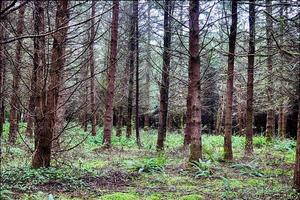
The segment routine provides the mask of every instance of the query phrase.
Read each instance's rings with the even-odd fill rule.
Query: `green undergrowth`
[[[233,162],[223,161],[223,146],[224,138],[220,135],[210,135],[204,134],[202,138],[203,159],[193,163],[188,163],[188,149],[183,149],[183,135],[180,130],[173,133],[167,133],[165,144],[165,151],[161,153],[156,153],[157,130],[141,131],[142,148],[138,147],[134,137],[126,138],[124,128],[122,137],[116,137],[114,129],[112,140],[112,148],[108,150],[101,147],[103,138],[103,129],[99,127],[96,136],[91,136],[89,132],[85,132],[74,124],[70,124],[63,136],[64,143],[60,146],[64,151],[54,155],[51,168],[38,170],[30,168],[33,144],[33,138],[23,138],[18,137],[16,145],[12,146],[7,143],[9,126],[6,122],[1,147],[1,199],[23,199],[27,200],[46,199],[62,199],[67,200],[71,199],[130,200],[154,200],[177,199],[181,200],[216,199],[297,199],[297,193],[292,189],[293,164],[295,160],[295,140],[275,138],[270,143],[262,136],[257,136],[253,138],[254,152],[253,158],[244,158],[245,137],[241,136],[234,136],[232,141],[234,156]],[[20,123],[20,134],[24,136],[26,124]]]

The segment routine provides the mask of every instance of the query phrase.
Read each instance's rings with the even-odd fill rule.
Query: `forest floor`
[[[267,142],[263,136],[254,137],[255,156],[251,159],[243,157],[245,138],[240,136],[233,136],[234,162],[226,162],[222,159],[223,147],[223,136],[202,135],[204,160],[188,166],[188,151],[182,148],[183,138],[181,133],[175,132],[167,134],[165,154],[158,154],[155,150],[157,130],[151,130],[147,132],[141,131],[143,147],[139,149],[136,145],[134,138],[127,140],[125,136],[118,138],[114,135],[112,139],[113,147],[109,150],[101,149],[102,137],[102,129],[98,130],[97,137],[90,136],[79,128],[75,127],[68,129],[63,138],[62,151],[53,157],[52,168],[35,170],[30,168],[31,152],[29,148],[33,149],[33,139],[23,138],[27,146],[19,136],[16,146],[7,145],[8,125],[6,123],[4,137],[1,146],[1,199],[43,200],[62,199],[66,200],[74,199],[125,200],[143,200],[178,199],[183,200],[218,199],[298,199],[296,192],[292,187],[293,166],[295,154],[295,140],[275,138],[272,142]],[[23,135],[25,124],[21,124],[19,135]],[[64,151],[75,146],[77,147],[67,151]],[[87,139],[77,146],[84,138]]]

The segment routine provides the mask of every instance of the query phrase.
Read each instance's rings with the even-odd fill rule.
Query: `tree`
[[[147,63],[146,70],[146,78],[145,76],[146,82],[146,101],[144,119],[144,130],[147,131],[150,125],[149,113],[150,111],[150,77],[151,61],[150,63],[151,55],[150,43],[151,33],[151,13],[151,1],[148,1],[147,6],[147,44],[146,63]]]
[[[248,64],[248,68],[247,91],[247,95],[246,116],[246,137],[245,154],[250,156],[253,152],[253,92],[254,70],[255,48],[255,0],[251,0],[249,6],[249,45]]]
[[[236,43],[237,27],[237,21],[238,17],[237,10],[237,0],[232,0],[231,9],[232,14],[231,15],[231,20],[232,20],[230,28],[229,41],[228,65],[227,76],[227,83],[226,98],[225,119],[225,127],[224,148],[224,159],[227,160],[231,160],[233,159],[232,148],[232,115],[233,93],[234,71],[235,48]]]
[[[0,138],[2,138],[3,129],[3,125],[5,122],[4,104],[4,80],[5,64],[5,63],[4,44],[0,44]],[[2,25],[0,28],[0,40],[2,41],[5,39],[4,35],[4,28]],[[0,3],[0,10],[2,10],[4,6],[4,2],[2,0]]]
[[[135,116],[135,120],[136,138],[136,142],[139,147],[141,146],[140,136],[139,129],[139,36],[138,17],[138,0],[135,0],[134,3],[133,8],[133,12],[135,16],[135,40],[136,60],[135,58],[136,64],[136,96],[135,101],[136,99],[135,106],[135,112],[136,110]]]
[[[53,34],[53,44],[51,54],[51,63],[49,75],[49,90],[47,94],[47,102],[44,109],[43,117],[37,115],[40,124],[37,123],[37,126],[41,125],[35,134],[36,134],[35,139],[36,148],[35,149],[32,160],[32,167],[37,168],[46,167],[50,166],[51,157],[52,139],[54,132],[55,123],[56,117],[57,104],[59,95],[60,86],[62,78],[62,73],[64,68],[65,60],[64,56],[65,50],[69,19],[68,8],[68,1],[60,1],[57,3],[56,20],[55,27],[58,31]],[[41,77],[41,73],[37,76],[40,82]],[[39,15],[35,19],[36,21],[40,20]],[[41,103],[41,101],[37,101],[37,105]],[[40,51],[40,49],[35,49],[35,51]],[[39,105],[37,108],[43,110],[43,108],[41,109]],[[40,45],[39,48],[43,48]]]
[[[129,63],[129,74],[128,93],[128,100],[127,123],[126,136],[127,138],[131,137],[132,133],[132,113],[133,93],[133,89],[134,69],[134,61],[135,41],[135,30],[137,21],[136,16],[137,16],[135,12],[134,14],[134,5],[135,1],[133,1],[132,4],[132,13],[130,21],[130,25],[129,42],[129,53],[128,57]]]
[[[20,78],[20,63],[22,59],[22,41],[18,39],[16,47],[15,62],[12,71],[13,76],[12,87],[13,92],[10,101],[11,110],[10,111],[10,121],[9,138],[9,142],[13,144],[16,142],[16,138],[18,133],[18,121],[17,116],[18,118],[19,103],[19,99],[18,95]],[[22,35],[23,34],[24,26],[24,22],[25,6],[22,6],[19,11],[18,16],[16,35],[18,37]]]
[[[189,74],[188,91],[187,102],[187,106],[191,109],[186,112],[191,112],[190,115],[187,115],[187,127],[190,132],[191,141],[190,148],[190,156],[189,160],[190,162],[194,161],[198,161],[202,156],[201,131],[201,114],[200,93],[201,89],[200,82],[200,59],[199,52],[200,48],[199,43],[199,0],[190,0],[189,11],[189,70],[188,68]]]
[[[171,18],[170,14],[172,10],[172,2],[168,0],[165,1],[164,10],[164,34],[163,55],[163,60],[162,77],[160,87],[160,97],[159,118],[159,126],[158,131],[157,146],[157,150],[163,150],[164,148],[164,142],[166,135],[167,118],[168,114],[168,110],[169,90],[169,70],[170,72],[171,50],[170,48],[171,44],[171,24],[170,22]]]
[[[96,108],[95,99],[96,95],[95,88],[95,69],[94,64],[95,66],[94,51],[94,42],[96,34],[95,29],[95,17],[96,1],[92,1],[92,5],[91,24],[92,22],[90,33],[90,41],[89,52],[90,56],[89,60],[90,68],[90,74],[91,78],[90,87],[91,93],[90,91],[91,110],[91,116],[92,130],[91,132],[94,137],[96,134],[96,122],[97,124],[96,115]]]
[[[273,73],[272,44],[273,44],[272,39],[273,30],[272,13],[272,1],[270,0],[266,0],[266,27],[267,47],[267,55],[268,53],[267,60],[267,68],[268,72],[267,77],[268,82],[267,85],[267,94],[268,108],[267,113],[266,130],[266,134],[267,140],[271,140],[274,134],[275,126],[275,113],[273,107],[273,81],[272,79]]]
[[[111,138],[113,122],[113,100],[114,96],[115,78],[116,69],[117,55],[118,30],[119,10],[119,2],[118,0],[114,0],[113,3],[112,19],[111,28],[111,33],[110,54],[110,63],[107,76],[107,88],[105,100],[105,104],[104,125],[104,146],[108,148],[110,148],[111,144]]]

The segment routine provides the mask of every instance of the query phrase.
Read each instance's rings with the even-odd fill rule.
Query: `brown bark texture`
[[[249,6],[249,31],[250,29],[249,38],[248,64],[247,75],[247,94],[246,115],[246,135],[245,154],[248,155],[252,155],[253,153],[253,90],[254,72],[255,50],[255,0],[251,0]]]
[[[233,94],[234,72],[235,47],[236,43],[237,27],[237,18],[238,20],[237,11],[237,0],[232,0],[231,11],[232,11],[231,20],[232,20],[230,28],[229,41],[228,67],[227,76],[227,83],[226,98],[225,119],[225,127],[224,148],[224,159],[227,160],[231,160],[233,159],[232,146],[232,114]]]
[[[51,54],[51,62],[49,74],[49,90],[47,94],[47,102],[44,109],[44,116],[40,120],[41,126],[36,134],[35,139],[36,148],[33,155],[32,164],[32,168],[50,167],[51,156],[52,140],[53,137],[56,118],[56,113],[58,106],[58,101],[59,95],[60,85],[62,78],[62,73],[64,68],[65,60],[64,56],[65,52],[66,40],[68,28],[69,19],[68,8],[68,1],[58,1],[57,5],[56,18],[56,29],[61,29],[53,34],[53,45]]]
[[[131,7],[132,5],[132,13],[130,21],[129,46],[129,53],[128,57],[129,63],[129,76],[128,91],[128,95],[127,118],[127,122],[126,137],[129,138],[131,137],[132,133],[132,117],[133,97],[133,91],[134,71],[134,62],[135,42],[135,25],[137,22],[136,16],[134,12],[134,2],[133,0]]]
[[[267,87],[267,94],[268,108],[267,112],[266,131],[266,136],[268,141],[271,141],[274,134],[275,128],[275,112],[273,108],[273,80],[272,76],[273,70],[272,46],[273,42],[272,35],[273,30],[272,13],[272,1],[270,0],[266,0],[266,13],[267,11],[266,18],[266,28],[267,46],[267,50],[268,54],[267,59],[268,80]]]
[[[105,104],[104,125],[104,135],[103,142],[105,147],[109,148],[111,145],[111,138],[113,122],[113,100],[114,96],[115,78],[116,69],[117,55],[118,29],[119,7],[119,2],[118,0],[114,0],[113,3],[113,11],[111,27],[111,33],[110,54],[110,65],[108,70],[107,83],[107,88]]]
[[[18,39],[16,46],[16,52],[14,65],[12,67],[12,73],[13,77],[12,86],[12,93],[10,101],[11,110],[10,111],[10,120],[9,139],[9,143],[15,144],[18,132],[18,120],[19,104],[20,104],[18,94],[19,90],[20,74],[20,65],[22,58],[22,41]],[[24,26],[24,22],[25,6],[23,6],[19,9],[16,36],[17,37],[21,36],[23,34]]]
[[[96,4],[95,6],[96,1],[94,1],[93,0],[92,5],[91,24],[92,22],[90,37],[91,41],[90,42],[89,52],[90,56],[90,74],[91,78],[90,89],[91,111],[91,120],[92,130],[91,132],[94,137],[96,134],[96,126],[97,122],[96,117],[96,105],[95,101],[96,97],[95,86],[95,68],[94,49],[94,42],[96,34],[95,29],[95,16]]]
[[[163,150],[164,148],[164,143],[166,135],[167,121],[168,111],[169,89],[169,72],[170,70],[171,52],[170,46],[171,48],[171,22],[170,24],[171,17],[170,15],[172,7],[172,2],[168,0],[165,1],[164,10],[164,31],[163,60],[162,77],[160,87],[160,98],[159,119],[158,135],[157,142],[157,147],[156,145],[157,150]]]
[[[201,131],[201,112],[200,93],[201,89],[200,88],[200,59],[199,52],[200,48],[199,43],[199,0],[191,0],[189,6],[189,55],[190,53],[189,62],[189,75],[188,90],[187,103],[191,104],[186,106],[190,107],[190,115],[186,115],[190,118],[187,118],[187,127],[190,132],[191,141],[190,146],[190,154],[189,161],[191,162],[198,161],[202,156]]]

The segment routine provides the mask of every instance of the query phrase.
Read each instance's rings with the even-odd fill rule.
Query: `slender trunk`
[[[17,141],[16,140],[18,132],[18,122],[19,100],[18,94],[19,90],[20,72],[20,65],[22,58],[22,47],[21,40],[17,40],[16,51],[16,56],[14,65],[12,71],[13,78],[12,85],[12,94],[10,102],[11,109],[10,112],[10,121],[9,138],[9,142],[13,144]],[[18,18],[16,37],[20,37],[23,33],[24,25],[24,20],[25,6],[22,6],[19,11]]]
[[[117,128],[116,135],[117,137],[121,137],[122,133],[123,119],[123,108],[121,105],[118,110],[117,124]]]
[[[57,107],[55,119],[54,132],[52,142],[53,152],[56,152],[60,150],[60,138],[63,132],[66,107],[67,92],[66,89],[62,89],[65,84],[65,77],[66,75],[62,73],[62,79],[60,80],[60,84],[59,84],[61,89],[60,88],[59,95],[57,101]]]
[[[94,137],[96,134],[96,126],[97,122],[96,117],[96,113],[95,94],[96,96],[95,87],[95,72],[94,74],[95,69],[94,64],[95,66],[94,55],[94,48],[95,30],[95,13],[96,5],[95,7],[96,1],[93,1],[92,4],[92,11],[91,18],[92,16],[91,23],[92,23],[90,37],[91,41],[90,42],[89,52],[90,56],[90,69],[91,81],[90,85],[91,93],[90,91],[91,109],[91,118],[92,130],[91,132]]]
[[[255,0],[251,0],[249,6],[249,28],[250,32],[249,37],[249,44],[248,65],[248,70],[247,75],[248,73],[247,86],[247,96],[246,115],[246,138],[245,151],[245,155],[252,155],[253,153],[253,90],[254,72],[255,50]]]
[[[147,61],[146,70],[146,78],[145,76],[146,82],[146,95],[145,100],[146,98],[146,103],[145,107],[146,107],[145,111],[144,120],[144,131],[148,131],[150,123],[149,122],[150,103],[150,79],[151,61],[150,63],[151,55],[150,43],[151,29],[151,21],[150,23],[151,17],[151,1],[148,1],[147,6],[148,6],[147,11],[147,54],[146,63]]]
[[[235,47],[236,42],[237,28],[237,0],[232,0],[232,8],[231,6],[232,14],[232,22],[230,27],[229,44],[228,64],[227,79],[227,86],[226,99],[225,120],[225,128],[224,147],[224,159],[227,160],[231,160],[233,159],[232,146],[232,114],[233,94],[234,72]]]
[[[44,109],[44,116],[39,116],[41,111],[41,101],[37,101],[38,106],[37,107],[39,114],[36,114],[38,122],[37,125],[38,129],[36,133],[35,141],[36,147],[32,160],[32,166],[35,168],[45,167],[49,167],[51,158],[52,139],[55,125],[57,105],[59,93],[60,86],[65,60],[64,55],[65,51],[66,39],[68,27],[69,18],[68,9],[68,1],[59,1],[57,5],[56,18],[56,28],[61,30],[53,34],[53,42],[51,62],[50,70],[49,75],[49,90],[47,96],[47,102]],[[43,47],[39,45],[39,49],[35,49],[35,51],[40,51]],[[40,75],[42,74],[38,74],[38,83],[41,79]],[[35,21],[39,21],[40,17],[38,15]],[[41,55],[38,55],[38,59],[41,59]],[[42,88],[39,88],[39,93],[41,93],[40,90]],[[38,73],[41,73],[40,69]]]
[[[190,0],[189,19],[189,51],[190,55],[189,60],[189,75],[188,94],[187,99],[188,99],[187,103],[190,103],[189,107],[191,113],[187,119],[188,123],[187,124],[188,128],[190,131],[191,140],[190,149],[190,155],[189,160],[190,162],[197,161],[202,157],[201,131],[201,114],[200,91],[201,91],[200,84],[200,59],[199,52],[200,48],[199,43],[199,0]]]
[[[127,120],[127,124],[126,137],[129,138],[131,137],[132,133],[132,118],[133,90],[134,69],[134,61],[135,41],[135,32],[136,16],[134,12],[134,0],[132,3],[132,14],[130,22],[129,47],[129,54],[128,58],[129,62],[129,75],[128,94],[128,105]]]
[[[4,104],[4,73],[6,65],[5,60],[4,47],[5,49],[4,44],[0,44],[0,141],[2,140],[3,126],[3,125],[5,122]],[[5,37],[4,31],[4,27],[2,25],[0,28],[0,40],[3,41],[4,41]],[[4,6],[4,2],[2,0],[0,3],[0,10],[2,10]]]
[[[141,145],[139,129],[139,36],[138,17],[138,0],[135,0],[134,3],[134,13],[136,21],[135,26],[135,38],[136,56],[136,95],[135,101],[136,99],[135,106],[136,111],[135,116],[135,120],[136,138],[136,142],[139,148]]]
[[[164,148],[164,143],[166,135],[167,120],[168,112],[169,88],[169,74],[170,68],[171,48],[170,50],[171,42],[171,24],[170,22],[171,18],[170,14],[172,10],[172,2],[168,0],[165,1],[164,12],[164,42],[163,61],[162,76],[160,88],[160,98],[159,119],[159,126],[158,131],[157,146],[157,150],[163,150]]]
[[[294,174],[294,186],[299,193],[300,193],[300,59],[298,56],[298,86],[297,90],[298,100],[298,115],[297,134],[296,151],[295,165]],[[298,25],[298,35],[300,32],[300,28]],[[300,17],[299,12],[298,14],[298,20]],[[300,46],[298,46],[298,50],[300,51]],[[300,39],[300,35],[298,38]]]
[[[237,113],[238,121],[237,119],[238,123],[238,133],[239,135],[243,135],[244,124],[243,121],[244,120],[243,117],[244,117],[243,114],[243,108],[242,97],[243,99],[242,94],[242,89],[241,84],[238,84],[237,87]]]
[[[270,0],[266,0],[266,13],[267,11],[266,20],[267,49],[268,53],[267,62],[268,75],[267,92],[268,109],[267,112],[266,132],[266,136],[268,141],[271,141],[274,134],[275,124],[275,113],[273,107],[273,82],[272,75],[273,71],[272,44],[272,35],[273,29],[272,16],[271,18],[272,12],[272,1]]]
[[[118,30],[119,7],[119,2],[118,0],[114,0],[113,3],[113,13],[111,27],[111,34],[110,55],[110,65],[108,70],[107,83],[107,90],[105,104],[104,125],[104,137],[103,141],[105,147],[110,148],[111,144],[111,137],[113,122],[113,100],[114,96],[115,78],[116,69],[117,55]]]

